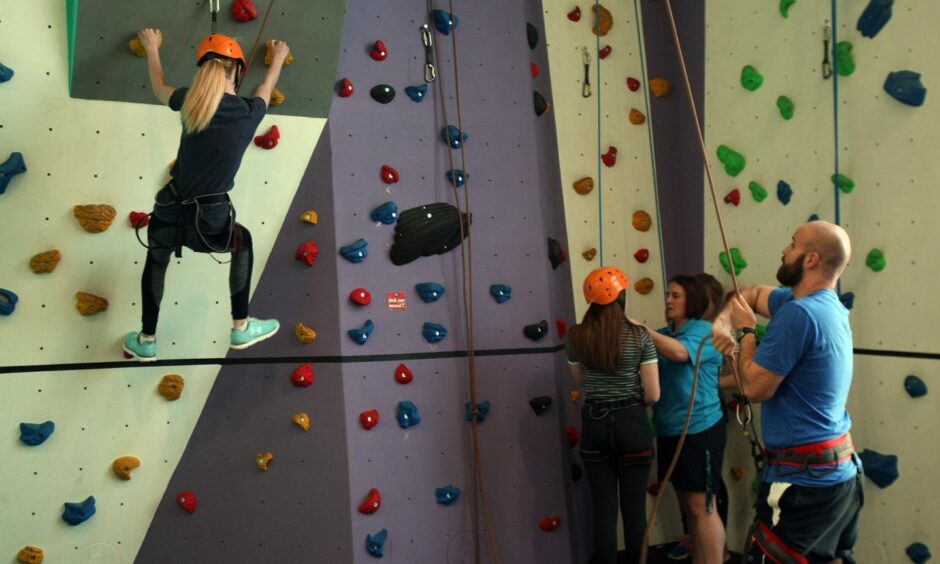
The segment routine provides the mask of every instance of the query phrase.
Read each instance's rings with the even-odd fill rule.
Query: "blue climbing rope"
[[[840,148],[839,124],[838,57],[833,56],[833,71],[832,75],[833,93],[833,119],[834,165],[833,187],[834,191],[834,213],[835,211],[834,223],[841,226],[840,190],[838,184],[838,177],[840,170],[839,158]],[[834,52],[837,41],[837,32],[838,26],[836,0],[831,0],[832,34],[832,41],[830,47]],[[841,295],[841,279],[837,281],[836,293]]]
[[[603,233],[604,229],[602,200],[603,202],[602,162],[600,157],[602,148],[601,144],[602,140],[601,102],[602,82],[599,52],[600,52],[600,35],[595,32],[596,42],[594,54],[594,58],[597,70],[596,89],[597,121],[597,148],[595,154],[597,161],[597,171],[598,181],[597,185],[598,205],[599,256],[599,266],[604,267],[604,240]],[[600,4],[599,0],[595,0],[595,25],[599,31],[599,24],[598,17]]]

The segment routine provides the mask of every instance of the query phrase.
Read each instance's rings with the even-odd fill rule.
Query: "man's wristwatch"
[[[738,329],[739,335],[736,341],[740,342],[747,334],[752,334],[756,337],[757,335],[755,327],[743,327]]]

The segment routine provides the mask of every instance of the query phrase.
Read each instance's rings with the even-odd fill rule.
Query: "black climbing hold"
[[[559,242],[549,236],[548,240],[549,258],[553,269],[556,269],[567,260],[567,254],[561,246]]]
[[[839,297],[840,302],[849,310],[853,309],[854,305],[855,294],[852,292],[845,292],[847,293],[840,294]]]
[[[534,324],[526,325],[523,330],[525,336],[531,340],[538,341],[548,334],[548,321],[543,320]]]
[[[540,415],[546,411],[551,405],[552,401],[551,397],[547,396],[539,396],[533,398],[529,400],[529,404],[533,410],[536,415]]]
[[[533,101],[535,114],[538,116],[541,116],[547,112],[550,108],[550,104],[538,91],[533,91]]]
[[[916,542],[908,546],[905,551],[911,561],[917,564],[922,564],[928,561],[932,556],[929,549],[924,543]]]
[[[526,23],[527,39],[530,49],[534,49],[538,43],[539,39],[539,33],[536,27],[530,23]]]
[[[913,398],[924,396],[927,394],[927,387],[924,381],[915,375],[908,375],[904,381],[904,386],[908,394]]]
[[[370,91],[370,95],[373,100],[382,104],[387,104],[393,100],[395,96],[395,92],[394,88],[386,84],[380,84],[373,87]]]
[[[464,238],[468,235],[472,219],[468,213],[460,213],[456,207],[446,203],[434,203],[406,210],[400,213],[395,229],[394,241],[390,251],[392,263],[399,266],[410,263],[420,257],[446,253],[461,243],[460,227],[462,222]]]

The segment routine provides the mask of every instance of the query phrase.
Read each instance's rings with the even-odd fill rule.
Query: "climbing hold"
[[[197,507],[197,499],[195,493],[189,490],[186,490],[179,493],[176,497],[177,503],[186,511],[191,514],[194,513]]]
[[[542,518],[539,522],[539,526],[542,530],[547,531],[551,531],[557,528],[560,525],[561,519],[559,515]]]
[[[55,423],[51,421],[47,421],[43,423],[20,423],[20,441],[29,446],[37,446],[45,442],[50,435],[55,431]]]
[[[537,323],[526,325],[523,330],[525,336],[531,340],[538,341],[548,334],[548,323],[545,319]]]
[[[839,295],[839,299],[845,308],[849,310],[853,309],[855,296],[853,292],[847,292]]]
[[[582,252],[582,256],[585,260],[590,261],[594,259],[596,255],[597,251],[595,248],[592,248]]]
[[[269,107],[275,107],[283,104],[286,98],[284,94],[281,90],[276,87],[273,87],[271,93]]]
[[[303,262],[309,267],[313,265],[318,255],[319,250],[315,242],[311,240],[301,244],[295,252],[295,259]]]
[[[866,258],[866,265],[875,272],[881,272],[886,266],[886,258],[883,252],[877,248],[873,248],[868,254]]]
[[[394,265],[400,266],[411,262],[422,256],[430,256],[434,254],[443,254],[457,247],[469,233],[471,218],[468,213],[460,213],[455,206],[445,203],[433,203],[402,211],[395,227],[394,241],[388,255]]]
[[[292,422],[306,432],[309,431],[310,425],[310,416],[304,412],[300,412],[292,416]]]
[[[567,332],[567,325],[564,319],[560,317],[556,317],[555,320],[556,329],[558,333],[559,338],[564,338]]]
[[[259,14],[256,8],[251,0],[234,0],[231,9],[232,14],[235,19],[240,22],[247,22],[256,19]]]
[[[745,157],[736,151],[725,145],[720,145],[717,149],[717,155],[720,161],[724,164],[726,173],[734,178],[744,169],[746,162]]]
[[[572,463],[571,468],[572,482],[577,483],[581,479],[583,472],[582,467],[575,463]]]
[[[512,290],[510,286],[503,284],[492,284],[490,287],[490,293],[499,305],[511,299],[511,294]]]
[[[758,202],[762,202],[766,198],[768,194],[767,190],[765,189],[759,184],[757,182],[751,181],[748,186],[750,192],[754,200]]]
[[[358,240],[348,245],[341,247],[339,251],[341,256],[350,262],[355,263],[361,263],[367,258],[368,254],[367,241],[363,239],[358,239]]]
[[[814,213],[815,214],[811,214],[807,220],[807,222],[817,221],[820,219],[819,215]]]
[[[168,401],[176,401],[181,395],[185,385],[185,381],[182,375],[176,374],[166,374],[161,380],[158,386],[158,393]]]
[[[637,262],[641,263],[645,263],[649,258],[650,254],[649,250],[645,248],[641,248],[635,252],[633,256]]]
[[[42,564],[44,557],[44,553],[41,548],[32,546],[26,546],[18,552],[17,557],[18,562],[25,564]]]
[[[595,19],[596,23],[592,28],[593,33],[598,36],[605,36],[611,28],[613,24],[613,18],[611,12],[602,5],[595,3],[592,7],[592,11],[595,12],[596,17]]]
[[[876,485],[881,488],[887,488],[899,478],[898,459],[897,455],[885,455],[870,449],[866,449],[858,453],[859,458],[861,459],[865,475]]]
[[[445,327],[437,323],[425,322],[422,328],[422,334],[426,341],[430,343],[436,343],[444,339],[447,335],[447,331]]]
[[[426,282],[424,283],[419,283],[415,285],[415,289],[421,299],[426,303],[431,303],[436,301],[442,297],[445,291],[444,286],[440,284],[431,282]]]
[[[884,84],[884,90],[895,99],[905,104],[916,107],[921,106],[924,102],[926,94],[926,89],[920,80],[921,74],[914,71],[906,70],[889,73]],[[0,182],[0,193],[2,193],[2,182]]]
[[[254,144],[263,149],[270,150],[277,146],[280,136],[278,127],[274,124],[264,135],[256,136],[254,139]]]
[[[374,535],[371,534],[367,535],[366,544],[366,549],[369,554],[380,559],[383,556],[384,544],[386,542],[388,534],[387,529],[383,529]]]
[[[318,213],[313,210],[305,210],[300,216],[300,221],[307,223],[314,224],[314,225],[318,223]]]
[[[371,301],[372,297],[370,292],[363,288],[355,288],[349,295],[349,300],[360,306],[364,306],[368,305]]]
[[[293,370],[291,376],[291,381],[294,386],[304,388],[313,384],[315,377],[313,367],[311,363],[304,363]]]
[[[928,561],[932,556],[929,549],[924,543],[916,542],[908,546],[905,551],[911,561],[917,564],[922,564]]]
[[[871,0],[862,13],[857,23],[857,30],[865,37],[874,38],[891,18],[892,14],[892,7],[894,0]]]
[[[451,13],[440,9],[435,9],[433,12],[434,25],[439,32],[444,35],[449,35],[452,30],[456,29],[458,22],[458,18]]]
[[[736,480],[741,480],[743,477],[745,472],[743,466],[736,465],[731,468],[731,472],[733,476]]]
[[[408,428],[418,424],[421,420],[420,415],[416,406],[412,401],[401,401],[398,405],[396,417],[401,428],[407,429]]]
[[[840,76],[850,76],[856,69],[856,65],[852,56],[852,50],[853,46],[851,42],[847,41],[839,41],[835,47],[836,71]]]
[[[140,461],[138,458],[131,456],[123,456],[114,460],[112,464],[112,470],[117,477],[123,480],[131,480],[131,472],[140,466]]]
[[[75,526],[84,522],[93,516],[96,511],[94,496],[90,496],[82,502],[66,502],[64,505],[65,508],[62,515],[62,519],[70,525]]]
[[[380,177],[385,184],[393,184],[399,182],[400,176],[397,170],[393,167],[387,164],[382,164],[380,171]]]
[[[567,19],[573,22],[578,22],[581,18],[581,11],[579,6],[576,6],[574,9],[567,13]]]
[[[270,66],[273,61],[273,56],[274,40],[267,40],[265,43],[266,53],[264,59],[265,65]],[[288,53],[284,61],[283,65],[286,66],[292,63],[294,59],[292,54]]]
[[[380,84],[373,87],[370,91],[370,97],[377,102],[381,104],[387,104],[393,100],[395,96],[395,92],[394,88],[386,84]]]
[[[348,330],[348,334],[358,345],[365,345],[368,339],[374,330],[375,326],[371,319],[365,321],[365,323],[361,328]]]
[[[78,205],[74,206],[73,211],[74,216],[78,219],[81,226],[84,230],[90,233],[99,233],[107,230],[110,226],[116,214],[115,208],[109,205],[103,204],[101,205]]]
[[[393,224],[397,221],[398,215],[398,209],[397,204],[393,201],[388,201],[375,208],[370,214],[370,218],[374,221],[389,225]]]
[[[592,191],[594,187],[594,183],[592,177],[584,177],[574,182],[573,185],[575,192],[581,195],[587,195]]]
[[[755,91],[763,84],[764,77],[758,72],[756,68],[751,65],[747,65],[742,68],[740,79],[741,84],[746,90]]]
[[[840,174],[835,174],[831,176],[831,181],[843,192],[847,194],[853,192],[855,185],[854,181],[850,178],[844,175]]]
[[[727,254],[722,250],[719,256],[719,260],[724,270],[730,274],[732,264],[734,268],[734,274],[738,275],[742,270],[748,266],[747,262],[741,255],[740,251],[737,247],[733,247],[730,249],[731,253],[731,264],[729,264]]]
[[[724,202],[733,205],[737,207],[740,202],[740,193],[739,189],[735,188],[726,194],[724,198]]]
[[[463,132],[455,126],[449,125],[441,129],[441,139],[453,149],[460,149],[464,141],[468,140],[468,134]]]
[[[924,381],[915,375],[907,375],[904,381],[904,387],[908,394],[913,398],[921,397],[927,395],[927,387]]]
[[[455,169],[449,170],[445,173],[445,176],[449,182],[458,188],[462,187],[465,183],[468,178],[469,178],[469,174],[459,169]]]
[[[359,416],[359,420],[361,425],[364,429],[369,430],[376,426],[379,422],[379,415],[378,411],[373,409],[374,410],[368,410],[361,412]]]
[[[406,365],[402,363],[397,366],[395,370],[394,377],[396,382],[403,385],[407,384],[413,381],[413,373]]]
[[[605,59],[610,55],[612,51],[612,47],[609,45],[605,45],[604,47],[600,49],[598,53],[598,57],[601,59]]]
[[[602,161],[605,166],[609,167],[613,167],[615,164],[618,151],[617,147],[613,146],[609,146],[608,151],[601,156]]]
[[[314,341],[317,337],[316,331],[311,328],[306,326],[301,322],[297,322],[295,325],[295,335],[298,341],[303,344],[308,344]]]
[[[358,511],[362,514],[372,514],[376,512],[380,509],[382,501],[381,494],[377,488],[370,489],[365,498],[358,507]]]
[[[569,447],[575,447],[579,442],[580,438],[580,434],[577,428],[569,424],[566,428],[566,433],[568,441]]]
[[[337,84],[336,90],[338,96],[343,98],[350,97],[354,92],[354,88],[353,83],[349,80],[343,77]]]
[[[570,399],[572,404],[576,403],[579,399],[581,394],[580,390],[572,390],[568,393],[570,394]]]
[[[108,301],[104,298],[92,294],[79,291],[75,293],[76,301],[76,308],[82,316],[91,316],[106,310],[108,307]]]
[[[129,222],[132,227],[137,228],[141,228],[145,227],[149,225],[149,214],[146,212],[131,211],[128,216]]]
[[[765,325],[758,323],[755,328],[755,334],[757,342],[760,343],[763,339],[766,333],[767,327]]]
[[[539,34],[537,29],[532,23],[526,22],[526,33],[528,46],[530,47],[530,50],[534,50],[538,43],[539,39]]]
[[[640,81],[637,79],[629,76],[626,80],[627,85],[629,90],[634,92],[638,91],[641,85]]]
[[[13,69],[0,64],[0,83],[6,82],[12,79],[14,73]]]
[[[405,87],[405,92],[408,97],[413,101],[417,103],[423,101],[428,89],[426,82],[418,86],[409,86]]]
[[[484,422],[490,409],[490,402],[486,400],[477,404],[476,413],[476,421],[480,423]],[[465,417],[466,421],[471,422],[474,416],[471,402],[465,402]]]
[[[788,120],[792,119],[794,112],[794,105],[791,99],[784,95],[782,95],[777,98],[776,104],[781,115],[783,119]]]
[[[645,123],[645,116],[642,112],[635,108],[631,108],[628,118],[631,124],[638,125]]]
[[[435,495],[437,503],[443,505],[447,506],[451,505],[457,501],[461,494],[461,490],[453,485],[447,485],[443,487],[435,489]]]
[[[372,46],[369,55],[373,60],[381,62],[387,59],[388,53],[385,45],[382,40],[376,40]]]
[[[61,259],[61,253],[56,249],[37,254],[30,259],[29,266],[32,271],[37,274],[44,273],[49,273],[55,270],[57,264]]]
[[[660,488],[661,490],[662,484],[658,482],[657,483],[649,484],[647,488],[647,492],[649,496],[655,497],[658,495]]]
[[[634,288],[639,294],[644,295],[649,294],[653,290],[654,286],[654,281],[648,277],[644,277],[639,280],[634,284]]]
[[[21,152],[13,152],[4,163],[0,164],[0,194],[5,193],[8,185],[14,176],[26,172],[27,168]]]
[[[534,62],[530,62],[530,73],[533,78],[537,77],[540,73],[540,70],[538,64],[533,61]]]
[[[266,452],[264,453],[257,453],[255,456],[255,461],[256,465],[260,471],[265,472],[269,469],[269,464],[273,458],[273,454],[270,452]]]
[[[779,180],[777,187],[777,196],[779,201],[786,205],[790,202],[793,194],[793,190],[789,184],[783,180]]]
[[[794,3],[795,5],[796,0],[780,0],[779,5],[779,9],[781,14],[784,18],[788,18],[789,14],[789,9]]]
[[[551,397],[547,396],[539,396],[533,398],[529,400],[529,404],[532,409],[536,415],[540,415],[546,411],[551,405],[552,401]]]
[[[635,229],[642,232],[648,231],[652,225],[652,218],[645,210],[638,210],[632,216],[632,224]]]
[[[649,85],[650,89],[656,98],[662,98],[668,95],[671,89],[671,82],[667,79],[659,77],[656,77],[649,80]]]
[[[537,91],[533,91],[533,105],[536,116],[539,117],[549,111],[552,105]]]
[[[548,237],[548,249],[549,259],[553,269],[557,269],[560,265],[566,261],[568,257],[567,253],[561,246],[560,242],[553,238]]]
[[[143,46],[139,38],[135,35],[128,43],[129,48],[136,56],[141,57],[146,57],[146,51]],[[157,48],[162,47],[162,33],[157,29]]]

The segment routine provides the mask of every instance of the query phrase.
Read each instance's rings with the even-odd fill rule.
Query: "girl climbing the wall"
[[[148,229],[148,251],[142,278],[142,331],[128,333],[123,342],[125,356],[142,361],[156,361],[156,328],[167,268],[174,250],[179,258],[183,246],[200,253],[231,253],[229,280],[233,325],[230,335],[231,348],[243,349],[274,335],[280,327],[277,320],[262,320],[247,316],[253,259],[251,234],[244,226],[235,222],[235,211],[228,196],[245,151],[265,113],[290,47],[282,41],[273,41],[272,63],[251,98],[237,97],[236,89],[247,68],[241,47],[230,37],[216,33],[205,37],[197,48],[197,71],[191,87],[174,88],[166,83],[159,56],[160,30],[148,28],[138,31],[138,37],[146,52],[152,89],[159,102],[181,113],[182,131],[176,160],[170,171],[171,181],[157,193]]]
[[[590,486],[593,508],[594,564],[613,564],[617,563],[617,519],[618,501],[623,523],[627,562],[639,562],[646,521],[646,488],[654,454],[652,433],[648,423],[646,406],[656,402],[660,395],[657,355],[651,336],[645,328],[628,320],[625,313],[628,278],[620,269],[607,267],[593,270],[584,281],[583,290],[589,307],[581,323],[571,328],[568,334],[567,357],[573,378],[583,391],[585,402],[581,412],[582,428],[580,454]]]

